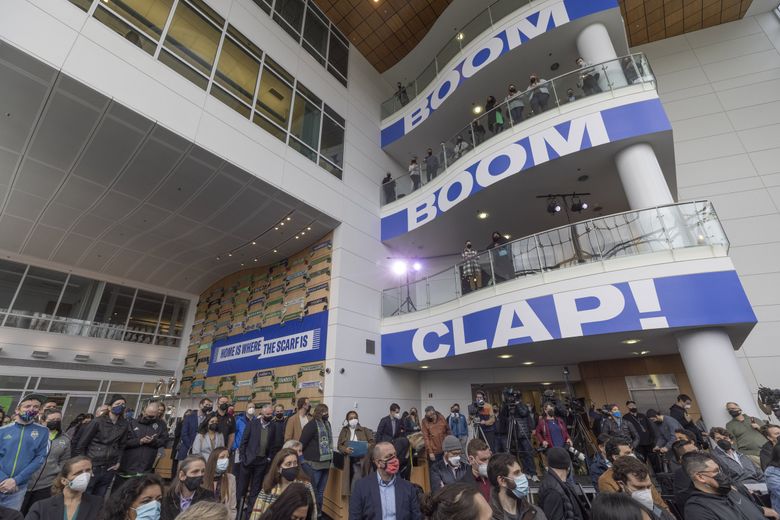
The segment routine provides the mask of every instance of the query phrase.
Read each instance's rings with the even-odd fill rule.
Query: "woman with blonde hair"
[[[302,484],[310,491],[312,504],[315,500],[314,491],[305,472],[298,462],[298,455],[295,449],[283,448],[274,458],[264,480],[263,485],[252,510],[250,520],[259,520],[271,507],[287,488],[294,483]],[[316,520],[317,516],[316,506],[311,512],[310,520]]]
[[[52,497],[33,503],[26,517],[30,520],[97,520],[100,516],[104,500],[100,497],[84,494],[92,476],[92,461],[86,456],[76,456],[65,461],[52,486]]]
[[[186,511],[177,516],[175,520],[232,520],[235,516],[235,514],[230,514],[227,507],[224,504],[212,502],[199,502],[191,507]]]
[[[229,451],[223,447],[214,450],[211,454],[206,464],[206,468],[204,478],[204,486],[210,488],[214,493],[218,502],[227,506],[232,518],[236,516],[237,511],[236,480],[235,476],[228,471],[229,463]]]
[[[323,402],[315,407],[311,420],[303,428],[300,441],[303,446],[304,463],[311,470],[306,473],[311,475],[312,485],[315,491],[316,503],[317,510],[321,516],[324,494],[333,457],[333,440],[328,408]]]
[[[195,504],[202,501],[215,501],[214,493],[204,485],[204,479],[206,468],[205,460],[200,456],[192,455],[179,462],[176,476],[172,479],[172,483],[169,489],[162,499],[161,520],[173,520],[181,513],[185,511]]]

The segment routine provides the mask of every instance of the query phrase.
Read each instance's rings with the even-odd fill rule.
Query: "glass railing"
[[[401,86],[392,97],[381,104],[381,119],[388,117],[406,105],[425,89],[436,77],[442,69],[477,37],[509,15],[515,12],[521,7],[531,3],[535,0],[497,0],[457,31],[455,35],[449,40],[445,44],[417,78]]]
[[[423,155],[418,157],[419,169],[397,178],[382,181],[380,201],[382,205],[398,200],[421,188],[459,159],[484,143],[499,135],[504,131],[538,115],[553,110],[560,112],[562,107],[588,97],[601,95],[614,97],[619,90],[637,85],[647,85],[655,89],[655,78],[645,54],[636,53],[595,65],[588,65],[549,80],[543,80],[534,86],[516,94],[484,112],[450,137],[442,141],[438,147],[432,147],[436,160],[428,162]]]
[[[512,241],[503,241],[488,250],[462,254],[464,260],[441,272],[383,291],[383,317],[418,311],[457,299],[465,294],[508,281],[580,265],[607,261],[618,258],[704,246],[721,247],[724,255],[728,252],[729,243],[712,205],[707,201],[696,201],[610,215],[578,222]]]

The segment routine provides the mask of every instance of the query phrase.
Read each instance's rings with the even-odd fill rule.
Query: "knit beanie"
[[[563,470],[568,469],[572,463],[568,453],[564,448],[555,447],[547,450],[546,454],[549,467],[556,469]]]

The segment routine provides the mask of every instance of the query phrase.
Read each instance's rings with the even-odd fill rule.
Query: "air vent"
[[[111,362],[114,365],[124,365],[125,363],[125,359],[123,358],[113,358]]]
[[[366,354],[369,354],[374,355],[375,353],[375,341],[373,340],[367,339],[366,342]]]
[[[89,361],[90,357],[89,355],[83,354],[79,354],[74,357],[75,361],[80,362],[85,362]]]
[[[33,351],[31,355],[33,358],[38,359],[47,359],[49,356],[49,352],[45,351]]]
[[[269,93],[280,101],[284,100],[284,96],[275,89],[274,88],[270,88],[269,91]]]
[[[145,367],[149,368],[153,368],[157,366],[157,362],[155,361],[146,361],[144,364]]]

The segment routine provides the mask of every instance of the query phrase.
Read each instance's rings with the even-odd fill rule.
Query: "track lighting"
[[[548,213],[552,214],[553,215],[560,212],[562,208],[560,204],[555,200],[554,199],[549,202],[548,201],[547,209]]]

